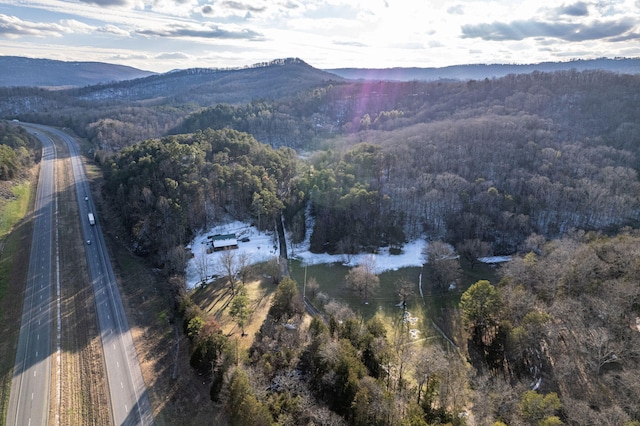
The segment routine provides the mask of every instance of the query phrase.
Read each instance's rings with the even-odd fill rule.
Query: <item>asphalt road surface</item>
[[[51,376],[51,360],[53,352],[53,310],[54,306],[53,291],[55,283],[54,268],[54,215],[55,209],[54,176],[55,148],[49,136],[38,134],[43,147],[40,175],[36,194],[33,232],[29,265],[24,298],[22,320],[17,349],[7,417],[7,425],[47,425],[49,421]]]
[[[49,127],[30,125],[42,132],[56,136],[65,141],[69,149],[76,189],[82,231],[85,245],[89,276],[92,282],[105,362],[111,407],[112,420],[115,425],[153,425],[152,412],[135,349],[102,232],[99,218],[96,212],[76,142],[66,133]],[[88,218],[88,213],[94,213],[95,224],[91,225]],[[31,424],[47,424],[39,421]],[[19,400],[18,405],[25,404]]]

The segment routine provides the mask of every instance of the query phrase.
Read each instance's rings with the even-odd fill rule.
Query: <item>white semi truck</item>
[[[95,225],[95,219],[93,213],[88,213],[88,218],[90,225]]]

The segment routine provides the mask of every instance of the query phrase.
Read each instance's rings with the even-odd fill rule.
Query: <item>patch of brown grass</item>
[[[4,422],[7,415],[16,352],[21,320],[29,258],[33,225],[32,220],[26,220],[17,225],[13,230],[3,241],[3,251],[0,257],[0,333],[1,337],[0,342],[0,422]]]

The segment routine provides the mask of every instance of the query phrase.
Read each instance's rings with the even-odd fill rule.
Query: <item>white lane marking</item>
[[[34,372],[34,378],[37,374],[37,372],[35,369]]]
[[[34,398],[34,393],[32,392],[31,396],[31,400],[35,399]]]
[[[121,387],[123,390],[124,387],[122,381],[121,383]]]
[[[117,366],[119,369],[119,362],[117,360]]]
[[[37,336],[37,340],[39,340],[39,333]]]
[[[38,351],[36,351],[35,353],[36,359],[38,356]]]

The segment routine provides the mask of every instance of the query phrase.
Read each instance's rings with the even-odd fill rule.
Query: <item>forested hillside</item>
[[[34,156],[38,155],[34,152],[35,144],[34,139],[22,128],[13,123],[4,122],[0,121],[0,181],[8,181],[20,177],[26,168],[30,167],[33,163]]]
[[[218,104],[246,104],[258,99],[270,102],[325,85],[329,81],[343,81],[340,77],[313,68],[299,59],[283,59],[239,69],[188,69],[126,81],[65,90],[52,91],[33,87],[16,87],[0,88],[0,117],[71,128],[80,136],[89,138],[99,150],[103,150],[109,154],[128,145],[148,138],[159,137],[176,133],[175,129],[189,113]]]
[[[636,325],[639,309],[637,228],[640,218],[638,78],[595,71],[509,76],[501,79],[458,83],[336,83],[275,101],[256,101],[242,105],[216,105],[187,116],[173,131],[188,133],[137,143],[104,160],[107,196],[116,205],[130,232],[133,250],[151,257],[164,271],[180,271],[188,256],[183,247],[196,231],[227,216],[247,220],[264,229],[275,230],[281,217],[292,241],[301,241],[311,223],[311,251],[341,253],[374,252],[384,245],[399,253],[407,239],[426,238],[434,242],[424,256],[433,287],[442,289],[459,279],[460,265],[471,270],[479,254],[511,254],[515,258],[500,270],[501,282],[478,281],[462,294],[459,309],[448,310],[440,322],[460,347],[460,352],[443,352],[438,344],[408,345],[406,329],[359,316],[349,306],[323,301],[327,323],[316,317],[310,327],[284,333],[282,324],[298,324],[303,310],[295,284],[284,280],[246,362],[234,365],[233,346],[208,315],[197,308],[185,293],[180,297],[185,328],[193,343],[192,366],[211,378],[211,398],[226,405],[232,425],[246,422],[290,424],[495,424],[628,424],[640,418],[637,375],[640,335]],[[239,290],[234,312],[242,312],[243,291]]]
[[[284,208],[294,211],[304,208],[296,186],[298,171],[298,160],[293,150],[288,148],[273,149],[256,141],[250,135],[232,130],[206,131],[193,134],[167,137],[159,140],[149,140],[126,148],[105,165],[105,195],[118,210],[132,238],[132,248],[139,254],[151,256],[159,263],[180,270],[184,269],[182,250],[198,230],[229,217],[252,220],[261,228],[273,229]]]
[[[4,113],[18,110],[21,118],[70,127],[91,141],[104,172],[103,195],[123,222],[129,237],[125,244],[169,277],[184,331],[191,341],[191,365],[211,386],[211,399],[228,413],[231,424],[484,425],[639,425],[640,285],[640,181],[640,77],[600,71],[537,73],[466,82],[360,82],[333,80],[294,60],[241,74],[192,71],[174,76],[56,93],[23,88],[5,91],[0,104]],[[290,242],[299,243],[310,232],[310,250],[319,253],[377,253],[383,246],[398,254],[409,239],[425,239],[431,243],[423,253],[426,295],[419,300],[429,338],[416,345],[403,320],[383,321],[379,315],[363,315],[359,307],[323,297],[316,301],[322,312],[308,324],[302,321],[305,310],[296,282],[273,271],[252,273],[262,287],[277,281],[269,312],[244,358],[213,316],[191,300],[180,279],[190,254],[186,248],[196,232],[228,219],[242,219],[264,230],[286,229]],[[248,313],[244,265],[228,269],[220,283],[231,284],[226,312],[244,326]],[[492,282],[482,279],[457,291],[463,276],[477,276],[477,257],[493,254],[510,254],[514,259],[491,274],[501,278]],[[365,279],[364,302],[380,283],[371,268],[357,267],[335,280],[346,294]],[[402,303],[416,295],[415,283],[392,282]],[[446,297],[448,305],[431,302]],[[239,81],[250,82],[245,93]]]

